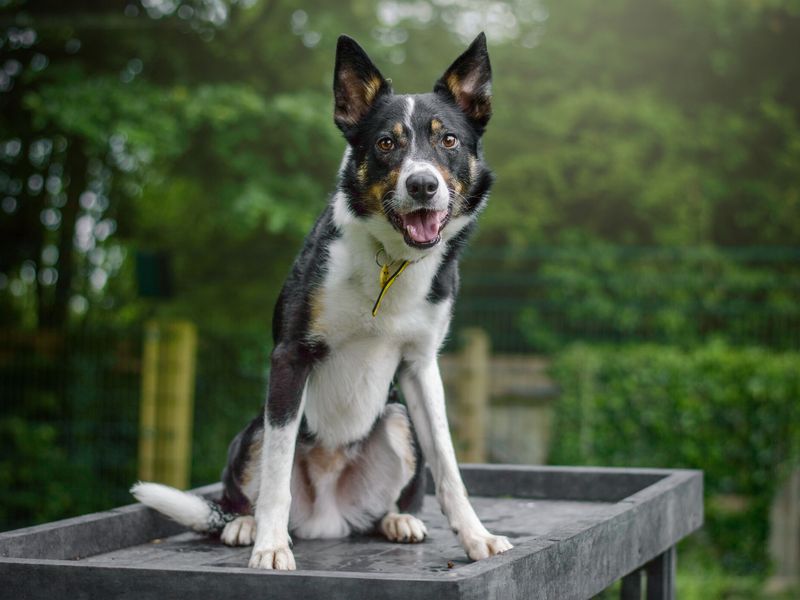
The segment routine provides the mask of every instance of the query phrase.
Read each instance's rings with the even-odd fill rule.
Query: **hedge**
[[[733,573],[764,575],[768,572],[769,507],[774,493],[790,467],[797,464],[800,451],[800,354],[791,352],[780,353],[757,348],[733,348],[717,342],[688,350],[650,344],[621,347],[573,345],[555,357],[553,372],[563,391],[557,407],[551,463],[560,464],[695,468],[705,471],[706,497],[706,533],[713,559]]]

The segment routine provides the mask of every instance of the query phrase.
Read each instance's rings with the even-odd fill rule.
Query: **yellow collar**
[[[390,275],[390,266],[397,261],[393,261],[383,264],[380,259],[381,254],[386,255],[385,249],[381,248],[376,252],[376,262],[380,268],[379,283],[381,289],[372,310],[372,316],[375,317],[388,290],[411,262],[408,260],[404,260],[394,273]]]

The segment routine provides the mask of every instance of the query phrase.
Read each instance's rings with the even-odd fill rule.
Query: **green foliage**
[[[57,430],[51,425],[27,420],[18,416],[0,418],[0,489],[0,531],[16,524],[28,524],[32,522],[43,522],[75,512],[77,507],[70,493],[70,481],[82,469],[69,461],[63,447],[58,445]]]
[[[23,107],[29,113],[34,129],[39,132],[58,131],[69,139],[80,139],[89,155],[103,157],[108,150],[109,138],[113,135],[121,136],[139,153],[150,159],[157,150],[161,158],[173,158],[181,151],[179,122],[176,118],[177,94],[166,93],[159,87],[143,81],[137,81],[125,86],[120,85],[118,77],[104,76],[82,77],[80,73],[67,71],[58,82],[48,83],[23,96]],[[148,160],[137,168],[145,168],[151,166]]]
[[[91,251],[121,249],[128,263],[139,246],[169,250],[182,277],[174,302],[157,310],[188,315],[229,329],[240,315],[248,315],[248,327],[268,327],[269,311],[253,310],[258,289],[268,306],[306,229],[331,189],[343,143],[331,120],[330,84],[335,37],[343,31],[358,36],[399,90],[424,91],[475,31],[470,22],[487,26],[494,69],[494,116],[486,138],[485,153],[498,174],[498,184],[482,222],[481,242],[522,248],[563,243],[565,239],[629,245],[790,245],[800,238],[800,184],[795,171],[800,158],[800,66],[796,50],[800,21],[795,0],[719,2],[715,0],[620,0],[612,2],[515,0],[484,6],[476,2],[385,6],[354,0],[345,7],[329,0],[310,7],[291,1],[214,4],[223,16],[213,19],[206,0],[149,6],[118,0],[99,6],[84,6],[72,25],[52,28],[51,22],[68,23],[57,3],[20,2],[1,10],[18,15],[37,34],[31,46],[3,45],[4,54],[21,66],[10,91],[0,96],[0,141],[18,140],[20,151],[8,154],[0,143],[0,192],[13,200],[13,213],[0,213],[0,272],[9,282],[2,289],[6,319],[15,323],[54,324],[72,294],[88,300],[89,313],[74,312],[70,318],[130,323],[153,309],[137,300],[129,266],[92,263]],[[76,253],[70,252],[75,224],[88,214],[112,234],[90,232]],[[222,294],[187,283],[224,274],[220,286],[242,292]],[[100,208],[79,205],[80,194],[88,188],[101,197]],[[51,182],[41,191],[26,189],[25,182],[38,175]],[[61,249],[54,265],[44,264],[42,254],[50,244]],[[37,143],[52,143],[52,154],[30,153]],[[42,211],[62,220],[45,226]]]
[[[800,272],[797,248],[775,247],[723,248],[709,246],[687,247],[645,247],[612,245],[565,235],[562,245],[527,248],[474,246],[468,249],[461,264],[462,284],[455,312],[454,330],[467,326],[485,327],[492,337],[493,348],[502,352],[554,352],[575,341],[622,343],[649,341],[689,347],[714,337],[738,345],[760,345],[791,350],[800,346]]]
[[[493,242],[510,241],[519,246],[557,242],[566,230],[588,237],[624,244],[793,244],[800,233],[800,189],[796,175],[800,91],[793,79],[800,62],[782,61],[800,30],[796,9],[787,2],[763,3],[642,0],[597,3],[577,0],[545,3],[550,17],[537,29],[522,35],[518,43],[491,48],[496,73],[495,115],[487,137],[487,154],[499,173],[493,201],[487,211],[483,234]]]
[[[211,213],[214,219],[222,218],[228,228],[228,235],[234,237],[259,229],[266,233],[288,232],[298,236],[304,235],[323,206],[332,186],[331,175],[341,157],[342,146],[328,115],[330,102],[327,97],[313,93],[276,95],[266,99],[250,87],[239,85],[202,86],[194,92],[186,106],[186,131],[193,145],[192,155],[184,158],[187,167],[213,165],[218,183],[202,192],[214,201]],[[199,168],[189,176],[199,180],[204,176]],[[162,231],[175,224],[160,222]]]
[[[106,509],[130,502],[127,491],[136,474],[137,415],[139,374],[128,367],[139,352],[138,337],[127,332],[96,331],[46,335],[22,333],[2,338],[3,348],[12,351],[0,357],[0,375],[3,411],[0,417],[0,530]]]
[[[236,335],[215,333],[204,331],[201,337],[198,351],[197,378],[195,393],[195,411],[191,473],[193,486],[204,485],[218,480],[227,461],[227,449],[230,442],[252,419],[263,415],[263,407],[267,385],[267,368],[271,343],[265,335],[243,334]]]
[[[580,464],[704,469],[706,493],[706,531],[716,557],[725,568],[741,573],[765,573],[768,567],[766,552],[769,508],[775,489],[790,466],[800,459],[800,355],[753,348],[735,349],[716,342],[689,350],[653,345],[631,346],[626,348],[573,346],[556,357],[553,372],[563,391],[558,404],[551,461],[557,464]],[[719,495],[745,498],[733,511]]]
[[[703,565],[702,570],[687,561],[685,556],[680,555],[676,586],[676,595],[683,600],[795,600],[800,592],[797,588],[769,594],[765,594],[763,578],[755,576],[744,576],[732,574],[714,565]]]
[[[342,149],[328,115],[329,101],[325,96],[310,94],[279,95],[266,99],[247,86],[202,86],[184,100],[181,119],[185,150],[177,167],[166,177],[147,183],[133,205],[131,241],[140,247],[161,249],[171,255],[176,279],[177,297],[157,307],[161,314],[191,318],[212,329],[268,331],[272,305],[301,240],[326,202]],[[129,296],[120,296],[118,302],[136,302]],[[139,310],[151,308],[149,303],[138,303]],[[207,180],[208,171],[216,173],[213,179]]]
[[[627,92],[585,86],[569,93],[523,104],[523,111],[500,108],[493,126],[522,129],[511,140],[505,139],[502,148],[489,147],[489,157],[505,156],[495,197],[498,206],[487,211],[486,228],[519,246],[532,241],[550,241],[569,232],[578,232],[588,237],[637,244],[690,244],[709,239],[710,198],[697,192],[702,172],[690,157],[694,151],[691,121],[671,104],[648,92]]]
[[[780,248],[721,249],[713,247],[677,248],[633,248],[594,243],[577,244],[573,242],[554,249],[543,249],[531,257],[538,261],[535,276],[527,276],[528,292],[520,309],[520,321],[532,347],[538,350],[555,350],[575,339],[628,341],[649,340],[687,346],[696,345],[711,336],[734,343],[753,343],[793,349],[799,346],[800,306],[797,302],[797,291],[800,280],[796,250]]]

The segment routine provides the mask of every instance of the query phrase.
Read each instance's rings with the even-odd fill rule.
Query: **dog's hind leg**
[[[427,535],[427,530],[422,520],[412,514],[397,512],[388,512],[381,520],[379,524],[379,530],[389,541],[403,543],[415,543],[422,542]]]
[[[363,443],[358,454],[340,478],[337,493],[343,516],[355,531],[368,531],[378,524],[378,528],[389,540],[399,542],[421,542],[427,534],[426,526],[417,517],[399,511],[418,508],[412,500],[416,496],[415,477],[424,473],[414,441],[411,424],[404,405],[391,403],[386,406],[382,415],[369,437]]]
[[[220,507],[226,512],[238,516],[226,524],[220,535],[221,542],[231,546],[245,546],[254,543],[256,530],[255,520],[252,514],[259,484],[259,476],[264,426],[263,414],[252,420],[229,444],[227,463],[222,475],[223,495],[220,501]]]
[[[255,539],[256,529],[255,517],[248,515],[243,515],[236,518],[232,521],[226,524],[220,536],[221,541],[227,545],[232,546],[245,546],[253,544]]]

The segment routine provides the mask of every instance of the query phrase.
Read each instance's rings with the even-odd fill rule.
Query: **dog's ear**
[[[368,113],[378,98],[392,92],[389,84],[358,43],[347,35],[343,35],[338,38],[333,86],[335,103],[334,119],[338,127],[347,135]]]
[[[473,122],[482,131],[488,122],[491,115],[491,67],[487,50],[485,33],[481,32],[475,39],[466,51],[459,56],[436,83],[434,87],[434,92],[452,100]]]

